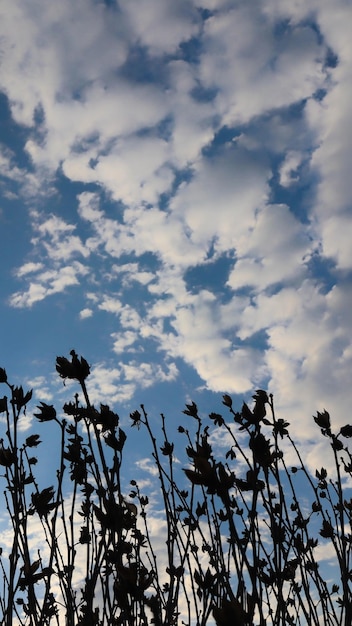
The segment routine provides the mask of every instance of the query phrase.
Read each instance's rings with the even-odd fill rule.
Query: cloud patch
[[[7,96],[13,123],[25,130],[21,145],[2,146],[1,157],[4,198],[3,220],[8,214],[7,203],[19,197],[19,189],[32,189],[25,200],[33,231],[22,265],[16,261],[14,275],[17,282],[8,304],[14,308],[32,308],[55,294],[66,293],[75,303],[75,317],[93,336],[99,323],[115,364],[111,371],[102,357],[93,375],[93,388],[121,403],[132,397],[138,385],[143,389],[181,377],[182,363],[192,367],[210,390],[245,394],[255,386],[270,386],[287,417],[316,410],[316,402],[335,404],[338,421],[349,407],[348,373],[351,359],[349,306],[351,261],[350,250],[351,231],[349,173],[351,158],[350,108],[351,94],[350,8],[341,0],[306,3],[269,0],[249,3],[206,0],[171,2],[136,0],[111,6],[102,2],[65,1],[55,8],[37,0],[30,11],[24,0],[6,1],[0,10],[4,35],[1,44],[0,86]],[[46,174],[56,185],[55,206],[42,192]],[[210,267],[226,257],[226,270],[210,279]]]

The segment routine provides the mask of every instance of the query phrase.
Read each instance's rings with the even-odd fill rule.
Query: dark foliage
[[[1,549],[0,560],[4,583],[0,597],[0,622],[2,626],[64,624],[68,626],[170,626],[174,624],[232,626],[274,626],[299,625],[350,626],[352,622],[352,598],[351,591],[352,499],[347,496],[352,470],[352,458],[345,441],[352,436],[352,426],[347,424],[334,433],[328,412],[319,412],[313,419],[330,445],[333,471],[321,467],[311,476],[290,434],[288,421],[276,418],[272,396],[261,390],[255,391],[252,407],[245,403],[240,411],[234,411],[231,396],[223,395],[223,404],[229,417],[213,412],[203,419],[194,401],[183,410],[186,422],[178,427],[178,442],[169,440],[166,418],[161,414],[159,434],[154,432],[144,405],[130,415],[131,425],[148,433],[150,449],[157,473],[163,517],[158,514],[133,478],[125,494],[122,469],[126,437],[118,416],[108,405],[92,406],[86,386],[91,367],[72,350],[70,359],[57,357],[57,371],[61,378],[76,380],[82,393],[63,406],[64,417],[59,417],[53,406],[40,402],[34,415],[39,425],[57,429],[58,463],[55,485],[41,487],[34,472],[44,434],[33,433],[22,440],[18,422],[33,394],[9,383],[5,369],[0,368],[0,381],[9,393],[0,399],[0,411],[5,421],[5,435],[0,441],[0,461],[5,507],[11,527],[11,541]],[[335,564],[333,581],[328,582],[318,555],[320,545],[325,546]],[[185,451],[184,472],[176,471],[175,456]],[[295,466],[285,464],[288,452],[296,458]],[[152,531],[157,520],[160,526],[159,535]],[[160,550],[160,535],[165,527],[164,542]]]

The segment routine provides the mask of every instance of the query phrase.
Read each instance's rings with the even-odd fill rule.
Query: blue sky
[[[274,393],[279,413],[291,422],[296,436],[308,440],[317,437],[311,414],[326,407],[341,425],[349,419],[351,400],[351,256],[352,76],[350,33],[352,6],[347,0],[241,0],[137,0],[106,2],[100,0],[50,1],[3,0],[0,9],[0,216],[1,239],[0,360],[12,379],[34,388],[36,399],[58,403],[65,393],[55,374],[55,357],[74,348],[92,364],[91,391],[95,401],[104,400],[124,416],[142,400],[154,410],[179,414],[189,397],[200,397],[204,408],[221,400],[220,392],[238,394],[238,402],[260,386]]]

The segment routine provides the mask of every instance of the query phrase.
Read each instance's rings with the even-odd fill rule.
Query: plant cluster
[[[142,406],[130,415],[131,425],[147,433],[158,482],[163,514],[159,521],[166,529],[162,551],[150,527],[156,516],[151,502],[133,477],[126,491],[122,465],[127,433],[119,426],[119,417],[108,405],[92,406],[86,384],[91,367],[72,350],[70,359],[57,357],[56,368],[62,380],[76,380],[81,392],[63,407],[64,418],[58,415],[54,407],[41,401],[34,416],[39,424],[51,422],[58,432],[58,465],[53,486],[41,485],[36,470],[41,436],[37,433],[24,437],[18,423],[33,394],[10,384],[5,370],[0,368],[0,381],[9,392],[0,399],[0,412],[4,417],[5,435],[0,441],[0,462],[6,515],[11,527],[11,541],[1,549],[0,562],[4,582],[0,595],[0,625],[41,626],[52,624],[71,626],[170,626],[183,623],[188,626],[270,626],[299,625],[350,626],[352,622],[352,599],[351,590],[352,502],[346,484],[352,473],[352,458],[345,441],[352,436],[352,426],[346,425],[334,433],[328,412],[320,412],[313,418],[330,445],[335,470],[330,476],[323,466],[313,476],[308,470],[284,420],[276,418],[272,396],[261,390],[255,391],[252,408],[244,402],[240,411],[234,411],[232,397],[223,395],[223,404],[230,417],[215,413],[202,418],[195,403],[186,404],[187,422],[178,429],[182,444],[171,441],[163,413],[158,428]],[[329,582],[317,555],[322,542],[334,562],[334,580]],[[285,464],[285,451],[289,445],[296,458],[295,466]],[[183,473],[175,456],[185,452]]]

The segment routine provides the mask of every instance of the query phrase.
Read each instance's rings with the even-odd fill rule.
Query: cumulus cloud
[[[21,267],[17,269],[16,274],[18,278],[20,278],[29,274],[37,272],[43,269],[44,265],[40,262],[26,262],[28,263],[24,263]]]
[[[321,65],[317,60],[323,54],[316,35],[313,29],[305,25],[297,25],[291,28],[282,39],[274,33],[272,22],[265,20],[265,3],[253,2],[251,4],[239,3],[230,11],[217,13],[208,20],[205,29],[206,52],[202,58],[201,75],[204,83],[210,87],[218,89],[217,102],[218,110],[222,114],[224,123],[230,125],[246,122],[252,117],[272,109],[282,107],[310,96],[325,81]],[[255,53],[250,49],[255,41]]]
[[[123,334],[117,333],[112,333],[111,336],[113,340],[113,351],[118,354],[122,353],[126,353],[126,350],[129,350],[133,344],[137,341],[139,335],[135,332],[130,330],[126,330]]]
[[[203,160],[198,166],[191,181],[181,186],[171,203],[172,213],[183,215],[186,229],[190,232],[191,241],[202,250],[207,250],[210,245],[214,243],[216,250],[223,251],[235,249],[245,241],[248,232],[253,226],[256,211],[264,204],[268,193],[268,187],[269,169],[264,159],[259,155],[237,146],[235,142],[228,145],[217,155]]]
[[[200,24],[200,19],[191,2],[186,0],[182,0],[176,4],[170,0],[155,0],[151,3],[146,0],[132,0],[127,4],[122,4],[121,8],[123,13],[127,16],[135,37],[139,44],[146,45],[152,54],[162,54],[174,52],[182,42],[189,40],[191,37],[196,35]]]
[[[68,262],[71,257],[78,255],[85,257],[89,257],[89,251],[81,240],[79,236],[71,234],[75,229],[75,226],[67,223],[57,216],[53,215],[37,223],[36,228],[38,235],[38,241],[45,247],[47,254],[50,259]],[[38,216],[33,213],[34,220]],[[33,243],[36,243],[35,238]]]
[[[87,385],[92,402],[122,409],[156,388],[152,402],[170,412],[169,390],[178,388],[174,411],[198,386],[204,390],[239,394],[233,403],[238,407],[258,387],[273,393],[278,417],[289,420],[290,430],[311,470],[333,464],[326,442],[318,443],[320,432],[311,416],[318,410],[329,410],[335,430],[350,420],[351,302],[351,8],[345,0],[4,0],[0,7],[0,88],[10,113],[0,148],[1,226],[14,223],[19,200],[29,219],[16,240],[16,256],[10,254],[3,274],[14,281],[8,303],[15,319],[38,315],[37,333],[40,338],[42,315],[59,306],[80,343],[88,342],[94,355]],[[51,388],[39,364],[26,384],[38,399],[50,403],[68,389]],[[150,494],[156,467],[144,456],[135,469]],[[163,541],[157,501],[153,500],[152,535]],[[203,414],[213,401],[212,393],[204,396]],[[20,421],[23,432],[31,425],[31,415]],[[297,464],[297,459],[285,451],[286,464]],[[5,234],[2,243],[14,254]],[[162,568],[165,550],[159,543]]]
[[[280,183],[283,187],[288,187],[290,186],[299,180],[298,169],[300,165],[302,160],[302,156],[299,152],[291,150],[286,155],[283,163],[280,169],[279,177]]]
[[[55,8],[36,0],[30,12],[24,0],[3,3],[0,13],[4,30],[0,84],[6,94],[14,121],[26,129],[21,164],[14,149],[1,148],[2,186],[8,198],[22,179],[38,195],[46,171],[59,188],[54,204],[34,208],[32,193],[29,216],[33,229],[30,254],[14,272],[21,284],[9,300],[11,307],[28,308],[54,294],[69,291],[79,297],[78,316],[88,324],[103,315],[110,349],[120,362],[111,370],[102,361],[92,377],[95,396],[107,394],[121,402],[131,397],[139,384],[144,389],[156,382],[176,380],[176,360],[192,366],[211,390],[246,393],[255,385],[270,385],[286,415],[314,411],[313,403],[336,402],[339,421],[348,406],[347,372],[351,361],[350,322],[348,312],[351,232],[349,174],[351,158],[350,104],[351,86],[350,8],[342,0],[259,2],[134,0],[111,7],[102,2],[65,1]],[[60,184],[71,191],[67,205],[60,207]],[[222,263],[222,274],[211,274],[216,262]],[[320,262],[327,276],[315,270]],[[190,285],[190,273],[198,279]]]
[[[86,275],[89,270],[79,262],[75,261],[70,266],[64,265],[58,269],[45,270],[37,275],[30,284],[26,291],[16,292],[11,296],[9,301],[11,306],[18,308],[27,308],[51,295],[60,293],[66,290],[67,287],[74,286],[79,284],[79,277]]]
[[[0,188],[4,197],[13,200],[19,197],[26,198],[34,198],[40,195],[41,190],[40,175],[39,176],[24,167],[20,167],[16,162],[16,157],[14,152],[7,146],[0,144]],[[46,194],[49,194],[50,185],[44,185]]]
[[[257,213],[255,224],[247,236],[247,240],[243,239],[238,249],[238,259],[229,277],[229,285],[234,289],[238,289],[247,285],[253,286],[260,290],[266,290],[269,286],[283,281],[288,282],[303,276],[305,272],[304,258],[309,256],[310,248],[309,238],[303,227],[285,205],[268,205],[265,209]]]
[[[83,309],[82,309],[79,314],[80,319],[87,319],[93,316],[93,310],[87,307]]]
[[[178,373],[178,369],[174,363],[166,364],[162,365],[144,362],[131,361],[127,363],[120,361],[116,367],[107,367],[103,364],[99,364],[93,367],[89,380],[89,394],[90,398],[93,403],[106,402],[107,397],[111,406],[117,404],[126,402],[132,398],[136,391],[148,388],[157,382],[168,382],[176,380]]]

